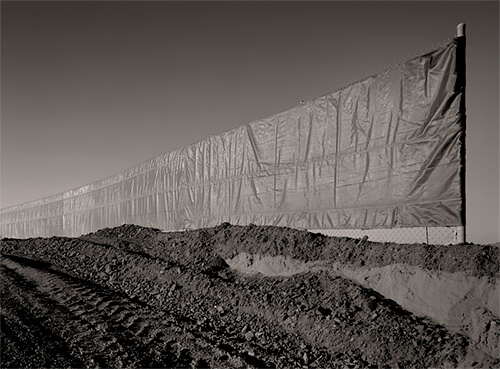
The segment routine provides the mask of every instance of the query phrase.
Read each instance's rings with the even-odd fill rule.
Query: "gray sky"
[[[454,36],[456,24],[467,23],[467,232],[469,242],[486,243],[499,241],[500,206],[499,189],[499,5],[498,1],[342,2],[99,2],[58,1],[54,2],[1,1],[1,207],[6,207],[58,193],[103,178],[165,152],[173,150],[295,106],[302,100],[309,100],[342,87],[431,48]]]

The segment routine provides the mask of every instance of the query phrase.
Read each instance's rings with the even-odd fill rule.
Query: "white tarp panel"
[[[465,124],[464,38],[460,37],[440,48],[326,95],[283,112],[162,155],[108,178],[44,199],[0,210],[0,235],[4,237],[26,237],[59,235],[74,236],[113,226],[129,223],[169,230],[189,229],[213,226],[221,223],[278,225],[309,229],[344,229],[437,226],[459,226],[464,224],[463,197],[463,163]]]

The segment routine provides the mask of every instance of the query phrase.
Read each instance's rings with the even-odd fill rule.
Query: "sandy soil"
[[[484,305],[484,314],[470,320],[478,326],[484,323],[483,331],[475,338],[476,330],[467,330],[468,324],[453,330],[424,314],[416,314],[352,277],[333,271],[329,264],[334,263],[353,271],[366,270],[403,265],[432,273],[459,274],[471,279],[495,283],[499,276],[499,248],[494,245],[477,245],[439,246],[372,243],[366,240],[329,237],[286,228],[253,226],[242,227],[225,224],[214,228],[193,231],[166,233],[153,229],[129,225],[103,230],[77,238],[1,239],[1,367],[205,367],[215,368],[398,367],[402,368],[455,367],[499,367],[500,359],[493,354],[498,346],[498,317]],[[272,259],[257,272],[253,260],[268,258]],[[235,260],[245,260],[248,269],[239,268]]]

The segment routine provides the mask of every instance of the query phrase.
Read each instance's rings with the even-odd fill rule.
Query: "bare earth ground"
[[[336,262],[351,268],[376,268],[399,264],[452,275],[456,273],[493,282],[499,278],[499,247],[494,245],[477,245],[439,246],[372,243],[365,240],[329,237],[286,228],[253,226],[243,227],[224,224],[214,228],[186,232],[164,233],[154,229],[129,225],[103,230],[77,238],[4,239],[0,241],[1,293],[1,367],[101,367],[274,368],[389,367],[394,368],[465,367],[500,367],[500,359],[491,353],[496,350],[498,317],[493,316],[485,323],[486,335],[476,338],[466,330],[450,329],[425,316],[417,316],[386,297],[354,281],[323,268],[289,271],[287,275],[245,273],[227,264],[244,254],[288,258],[297,262]],[[485,353],[477,347],[490,348]]]

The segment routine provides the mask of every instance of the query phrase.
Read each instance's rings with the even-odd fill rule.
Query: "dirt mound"
[[[230,252],[246,252],[254,254],[278,255],[287,256],[304,261],[323,260],[334,260],[340,263],[358,266],[379,267],[397,263],[420,266],[426,269],[450,272],[464,272],[470,275],[498,277],[499,273],[499,248],[492,245],[483,245],[465,244],[450,246],[441,246],[421,244],[404,244],[369,242],[369,240],[332,237],[284,227],[260,226],[232,226],[226,223],[216,228],[213,243],[220,245],[219,251],[226,257],[231,257]]]
[[[379,267],[398,263],[417,266],[430,270],[437,270],[447,272],[463,272],[469,275],[480,276],[498,277],[500,270],[500,247],[493,245],[476,245],[471,243],[449,246],[418,244],[403,244],[370,242],[366,239],[358,239],[331,237],[306,231],[283,227],[248,225],[250,226],[236,226],[224,223],[217,227],[192,231],[164,233],[157,229],[128,225],[100,230],[82,237],[87,240],[95,239],[105,243],[108,238],[114,246],[117,238],[122,241],[123,246],[130,251],[136,248],[149,247],[149,252],[160,253],[162,244],[173,242],[173,246],[194,245],[204,245],[202,252],[211,249],[224,258],[230,258],[241,252],[274,256],[285,256],[304,261],[325,260],[334,260],[340,263],[358,266]]]
[[[172,333],[160,321],[167,319],[177,322],[175,346],[170,341],[164,363],[170,362],[174,366],[209,367],[363,367],[378,366],[401,367],[488,367],[500,365],[500,361],[474,349],[470,336],[451,331],[431,319],[417,316],[376,292],[342,276],[320,268],[308,268],[316,262],[333,261],[357,267],[382,267],[399,263],[422,266],[430,270],[465,273],[470,276],[493,278],[498,277],[498,249],[491,246],[465,245],[449,247],[418,245],[377,244],[359,240],[329,237],[285,228],[248,226],[242,227],[224,224],[214,228],[182,232],[163,233],[158,230],[129,225],[103,230],[77,238],[28,239],[24,240],[2,239],[0,249],[4,257],[3,265],[37,284],[48,273],[62,273],[69,278],[77,278],[79,283],[90,284],[123,305],[130,304],[131,317],[139,315],[135,302],[150,312],[141,318],[149,331]],[[230,267],[227,263],[243,254],[282,257],[281,264],[292,260],[307,267],[301,273],[267,276],[260,273],[242,273]],[[88,363],[89,355],[97,355],[101,366],[143,366],[144,362],[129,360],[120,356],[128,349],[117,323],[99,328],[101,332],[84,339],[81,347],[92,347],[93,340],[117,340],[123,349],[108,352],[76,354],[70,359]],[[65,298],[60,296],[73,288],[60,284],[54,290],[47,281],[45,293],[62,304]],[[14,363],[6,354],[16,352],[12,348],[2,353],[2,363]],[[159,346],[145,345],[145,352],[157,352]],[[23,256],[21,262],[9,255]],[[495,336],[490,334],[486,339],[495,340]],[[29,265],[29,260],[35,260],[35,265]],[[91,309],[90,314],[102,314]]]

